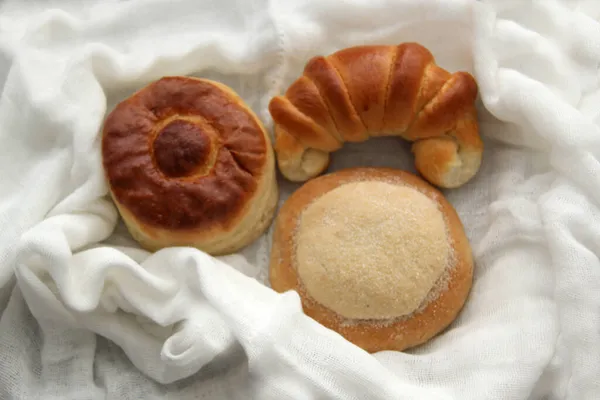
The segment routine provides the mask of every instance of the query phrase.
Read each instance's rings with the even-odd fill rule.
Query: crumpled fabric
[[[592,1],[351,0],[244,1],[240,0],[32,1],[3,0],[0,4],[0,218],[0,393],[1,399],[155,399],[171,396],[183,399],[213,398],[300,399],[600,399],[600,121],[598,68],[600,64],[600,2]],[[238,92],[271,130],[267,102],[296,79],[309,57],[354,45],[376,43],[393,44],[415,40],[429,48],[442,68],[473,72],[480,87],[480,124],[486,147],[482,169],[473,182],[445,193],[463,220],[476,260],[474,284],[466,306],[451,328],[424,346],[409,351],[368,354],[302,314],[298,294],[272,292],[267,283],[271,230],[241,253],[215,258],[192,248],[168,248],[152,254],[139,249],[126,232],[109,197],[101,166],[99,133],[104,116],[120,100],[147,83],[164,75],[193,75],[219,80]],[[331,170],[352,166],[389,166],[414,171],[408,145],[391,137],[347,146],[333,157]],[[281,203],[298,186],[281,180]]]

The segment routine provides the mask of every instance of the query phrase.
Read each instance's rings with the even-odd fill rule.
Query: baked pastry
[[[145,248],[153,251],[170,246],[192,246],[214,255],[234,252],[255,240],[271,223],[278,200],[274,156],[269,137],[258,118],[236,93],[225,85],[210,80],[187,77],[166,77],[150,84],[120,103],[107,117],[103,127],[102,146],[103,163],[112,197],[132,236]]]
[[[339,333],[349,341],[370,352],[386,350],[402,350],[424,343],[447,327],[455,318],[466,300],[472,283],[473,265],[470,247],[458,215],[442,194],[417,176],[399,170],[384,168],[352,168],[321,176],[306,183],[287,200],[276,218],[270,265],[270,282],[273,289],[279,292],[294,290],[299,293],[305,313],[325,326]]]
[[[468,72],[457,72],[452,74],[436,65],[433,55],[424,47],[415,43],[406,43],[396,46],[358,46],[341,50],[326,57],[320,56],[312,58],[305,67],[303,75],[290,86],[284,96],[274,97],[268,106],[275,125],[275,149],[280,171],[290,181],[305,181],[322,173],[328,166],[331,152],[341,148],[344,142],[361,142],[376,136],[399,136],[414,143],[412,147],[417,169],[425,179],[437,186],[447,188],[459,187],[471,179],[480,168],[483,146],[479,134],[474,103],[478,92],[476,81]]]

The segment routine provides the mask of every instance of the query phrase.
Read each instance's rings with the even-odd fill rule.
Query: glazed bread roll
[[[272,221],[278,198],[274,157],[269,137],[258,118],[231,89],[222,84],[208,80],[188,77],[166,77],[150,84],[116,106],[106,119],[103,130],[102,143],[103,163],[111,194],[125,223],[133,237],[146,249],[153,251],[170,246],[189,246],[198,248],[212,255],[231,253],[250,243],[263,233]]]
[[[280,171],[290,181],[305,181],[322,173],[329,164],[330,153],[341,148],[344,142],[361,142],[375,136],[399,136],[414,143],[412,148],[417,169],[425,179],[437,186],[447,188],[459,187],[471,179],[480,167],[483,145],[479,135],[474,103],[478,92],[476,81],[466,72],[450,73],[436,65],[433,55],[424,47],[415,43],[406,43],[396,46],[361,46],[344,49],[327,56],[314,57],[306,65],[303,75],[290,86],[284,96],[274,97],[268,106],[275,125],[275,147]]]
[[[318,177],[305,184],[286,201],[276,219],[270,266],[270,282],[273,289],[279,292],[294,290],[299,293],[305,313],[325,326],[339,333],[351,342],[370,352],[389,350],[401,351],[425,342],[443,330],[454,320],[466,300],[472,283],[473,265],[470,247],[458,215],[442,194],[417,176],[397,170],[384,168],[353,168]]]

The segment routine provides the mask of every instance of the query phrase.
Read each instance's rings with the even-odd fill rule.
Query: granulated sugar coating
[[[420,192],[412,188],[379,181],[363,181],[344,184],[318,198],[305,209],[301,216],[296,234],[296,251],[297,271],[309,295],[316,301],[347,319],[389,319],[411,314],[422,305],[450,263],[452,254],[445,220],[436,203]]]

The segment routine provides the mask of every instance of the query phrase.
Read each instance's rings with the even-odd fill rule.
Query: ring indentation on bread
[[[176,119],[167,123],[156,135],[153,142],[152,149],[155,161],[158,168],[162,173],[171,178],[182,177],[201,174],[206,175],[212,168],[216,160],[216,156],[217,152],[212,150],[214,134],[210,136],[199,124],[182,119]]]
[[[279,168],[285,177],[293,181],[305,181],[322,173],[329,165],[329,154],[341,148],[344,142],[361,142],[376,136],[399,136],[414,143],[413,150],[417,170],[429,181],[437,186],[449,188],[461,186],[472,178],[480,168],[483,146],[478,131],[475,106],[478,88],[474,78],[466,72],[450,73],[436,65],[433,55],[424,47],[415,43],[406,43],[396,46],[357,46],[341,50],[325,57],[319,56],[312,58],[306,65],[302,76],[292,83],[284,95],[274,97],[268,106],[275,125],[275,147]]]
[[[274,167],[274,156],[267,133],[258,118],[236,93],[226,86],[210,80],[185,77],[166,77],[150,84],[117,105],[107,117],[103,129],[102,150],[103,162],[112,197],[131,233],[144,247],[153,250],[169,246],[194,246],[215,255],[235,251],[258,237],[271,222],[278,196]]]
[[[472,282],[473,264],[470,247],[458,215],[442,194],[417,176],[398,170],[386,168],[353,168],[335,172],[311,180],[291,195],[280,210],[275,223],[270,268],[270,283],[276,291],[294,290],[299,293],[305,313],[367,351],[402,350],[421,344],[438,334],[455,319],[467,298]]]

